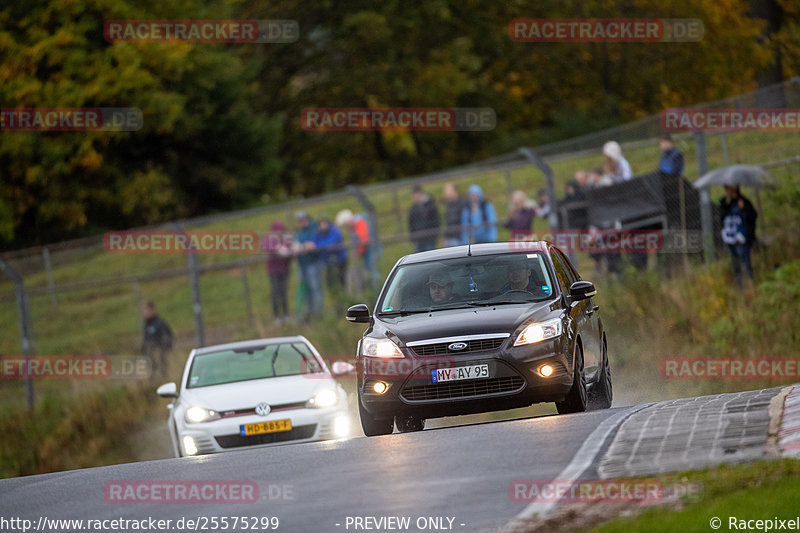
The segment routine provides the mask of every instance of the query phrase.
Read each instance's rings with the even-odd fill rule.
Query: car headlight
[[[562,325],[560,317],[543,322],[530,324],[524,328],[515,341],[514,346],[532,344],[547,339],[560,336],[562,333]]]
[[[364,356],[380,358],[403,358],[404,356],[395,343],[388,339],[375,339],[366,337],[362,340],[362,355]]]
[[[338,402],[338,397],[337,392],[333,389],[323,389],[315,394],[315,395],[306,402],[306,408],[325,408],[335,406]]]
[[[216,411],[197,406],[192,406],[186,410],[184,418],[187,423],[198,423],[205,422],[221,418],[219,414]]]

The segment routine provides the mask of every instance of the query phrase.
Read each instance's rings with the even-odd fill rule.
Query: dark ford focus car
[[[369,323],[357,349],[359,410],[363,429],[368,437],[391,433],[396,422],[399,432],[422,430],[428,418],[484,412],[527,406],[539,402],[555,401],[559,414],[611,407],[612,389],[605,331],[593,298],[596,292],[592,283],[582,280],[564,253],[548,242],[532,243],[501,243],[454,247],[408,255],[399,260],[388,277],[372,315],[364,303],[348,308],[348,321]]]

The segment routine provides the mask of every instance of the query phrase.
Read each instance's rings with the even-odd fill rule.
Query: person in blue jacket
[[[482,243],[497,242],[497,220],[495,208],[484,196],[481,187],[477,185],[473,185],[468,188],[469,198],[467,203],[462,211],[462,242],[475,244]]]
[[[318,221],[317,232],[313,240],[316,247],[319,251],[319,258],[325,272],[325,279],[329,288],[335,290],[344,288],[346,281],[346,276],[348,257],[348,253],[343,241],[343,237],[341,231],[326,218],[322,218]]]

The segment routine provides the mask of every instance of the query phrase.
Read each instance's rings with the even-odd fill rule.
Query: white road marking
[[[594,463],[604,444],[609,435],[625,421],[628,417],[645,408],[655,404],[648,403],[617,413],[602,422],[585,440],[571,461],[554,479],[558,480],[559,484],[565,484],[568,480],[570,488],[581,474]],[[511,521],[528,519],[537,514],[542,517],[551,512],[558,502],[550,500],[541,501],[538,497]]]

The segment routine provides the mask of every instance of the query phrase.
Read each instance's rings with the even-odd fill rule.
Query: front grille
[[[227,418],[241,416],[246,416],[255,415],[255,407],[252,408],[224,411],[220,413],[221,418]],[[270,412],[274,412],[288,410],[303,408],[307,402],[304,401],[290,403],[271,406]]]
[[[493,394],[517,392],[525,385],[524,379],[519,376],[502,377],[485,379],[458,381],[415,386],[405,386],[401,392],[401,397],[408,401],[423,401],[478,397]]]
[[[218,436],[215,438],[219,446],[223,448],[232,448],[255,445],[306,439],[310,438],[314,435],[316,428],[316,424],[300,426],[294,427],[289,431],[246,436],[242,436],[238,434]]]
[[[506,337],[500,338],[478,339],[466,341],[467,346],[464,350],[452,351],[448,349],[448,345],[458,341],[420,345],[411,347],[418,356],[429,356],[453,354],[460,354],[474,352],[496,350],[501,346]]]

